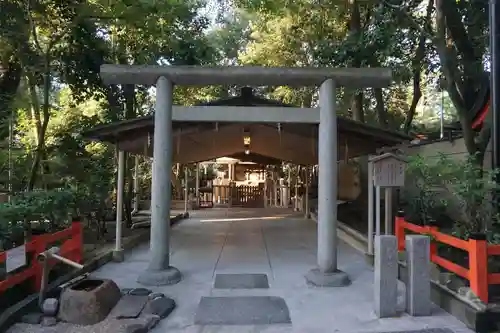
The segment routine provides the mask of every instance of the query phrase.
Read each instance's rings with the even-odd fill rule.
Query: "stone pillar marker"
[[[318,235],[317,252],[318,268],[313,269],[306,274],[306,281],[314,286],[337,287],[346,286],[350,284],[350,279],[346,273],[338,270],[337,263],[337,194],[338,190],[337,167],[337,162],[338,158],[337,151],[337,134],[336,95],[336,87],[335,83],[331,78],[322,83],[320,90],[320,98],[319,102],[320,110],[319,138],[318,143],[319,170],[318,193],[318,222],[317,231]]]
[[[408,279],[406,287],[407,293],[406,302],[407,312],[412,316],[427,316],[431,314],[430,283],[430,239],[428,236],[418,235],[408,235],[405,242],[406,248],[406,255],[408,267]]]
[[[173,86],[171,82],[164,77],[160,77],[157,82],[156,89],[156,98],[154,120],[154,137],[151,199],[150,260],[148,267],[138,278],[138,283],[148,286],[158,286],[178,283],[181,279],[181,273],[174,267],[170,266],[170,218],[171,196],[171,178],[173,137],[172,136],[172,100]]]
[[[397,313],[397,293],[398,271],[397,237],[390,235],[375,236],[374,278],[374,309],[376,314],[379,318],[394,317]]]

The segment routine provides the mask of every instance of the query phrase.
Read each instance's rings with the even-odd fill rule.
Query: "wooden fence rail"
[[[6,271],[6,275],[4,279],[0,279],[0,293],[14,286],[23,282],[28,279],[33,279],[33,287],[35,291],[39,291],[42,274],[42,265],[37,261],[37,256],[52,246],[56,246],[60,247],[60,255],[73,261],[80,263],[83,261],[83,230],[81,222],[73,222],[70,227],[61,231],[51,234],[46,234],[34,236],[31,241],[17,248],[22,251],[18,252],[22,255],[24,248],[25,256],[25,264],[17,268],[11,272]],[[10,251],[0,252],[0,266],[6,266]],[[53,260],[49,264],[56,264]]]
[[[471,290],[478,296],[481,301],[487,304],[489,300],[488,287],[490,285],[500,284],[500,273],[489,273],[488,268],[488,256],[500,255],[500,245],[493,245],[488,243],[485,237],[472,237],[467,240],[460,239],[447,234],[439,232],[437,227],[431,226],[421,226],[410,223],[406,221],[401,217],[396,217],[396,235],[398,243],[398,251],[405,251],[405,238],[407,230],[417,234],[428,235],[431,239],[431,246],[430,253],[432,262],[461,277],[469,281]],[[438,255],[437,248],[438,242],[449,246],[460,249],[468,253],[468,268],[464,267]]]

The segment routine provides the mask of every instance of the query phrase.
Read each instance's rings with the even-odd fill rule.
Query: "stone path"
[[[344,243],[340,243],[339,254],[339,267],[349,274],[353,282],[351,286],[344,288],[323,289],[306,286],[304,274],[316,264],[316,223],[304,220],[298,215],[282,209],[255,209],[239,210],[221,208],[193,212],[190,219],[184,221],[173,229],[172,242],[173,249],[172,264],[183,272],[183,280],[177,285],[151,289],[164,293],[176,301],[177,307],[169,317],[159,323],[153,332],[193,333],[258,332],[272,333],[291,332],[295,333],[344,332],[348,333],[406,331],[430,328],[448,328],[456,332],[472,332],[456,319],[438,308],[433,309],[433,316],[416,319],[403,314],[400,318],[378,319],[373,312],[372,302],[373,296],[372,285],[373,273],[360,254]],[[193,324],[201,297],[218,297],[241,296],[274,296],[283,298],[289,308],[292,324],[256,325],[251,326],[217,325],[200,326]],[[109,263],[93,275],[113,279],[122,287],[137,287],[137,276],[148,264],[148,246],[141,246],[128,255],[125,264]],[[266,274],[269,281],[269,289],[215,289],[213,284],[216,273],[225,274],[245,273],[254,274]]]
[[[184,221],[173,229],[172,240],[172,264],[183,273],[183,280],[177,285],[153,288],[153,292],[161,292],[175,300],[178,306],[171,315],[157,325],[151,332],[188,333],[259,333],[314,333],[337,332],[348,333],[410,331],[432,328],[446,328],[454,332],[472,333],[461,322],[438,308],[434,308],[432,316],[415,318],[403,314],[398,318],[379,319],[375,316],[372,305],[373,295],[372,286],[373,272],[360,253],[341,242],[339,246],[339,268],[347,272],[352,280],[352,284],[344,288],[314,288],[306,285],[304,275],[316,264],[316,223],[304,220],[300,216],[283,209],[259,210],[208,209],[192,213],[192,218]],[[202,297],[233,297],[237,296],[266,296],[283,298],[290,313],[291,324],[252,325],[195,325],[195,319]],[[148,246],[144,245],[127,254],[125,263],[110,263],[95,272],[92,276],[112,279],[122,288],[141,287],[136,281],[138,276],[147,266],[149,257]],[[269,288],[251,289],[214,289],[215,274],[267,274]],[[400,286],[400,308],[404,300],[404,287]]]

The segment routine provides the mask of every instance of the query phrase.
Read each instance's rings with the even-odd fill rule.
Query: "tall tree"
[[[437,69],[442,76],[443,85],[451,99],[461,124],[465,142],[468,152],[475,157],[478,164],[483,165],[484,154],[490,138],[491,128],[489,120],[479,133],[472,130],[472,118],[477,107],[476,103],[478,93],[488,82],[488,76],[485,72],[486,55],[488,44],[488,1],[463,0],[459,1],[434,0],[416,1],[401,2],[396,5],[388,1],[384,1],[385,6],[392,11],[395,16],[402,18],[411,29],[420,31],[430,43],[430,47],[426,51],[426,57],[439,64]],[[410,7],[426,5],[428,10],[423,23],[421,15],[413,13]],[[428,72],[436,70],[433,65],[429,63]],[[429,16],[429,9],[433,12]]]

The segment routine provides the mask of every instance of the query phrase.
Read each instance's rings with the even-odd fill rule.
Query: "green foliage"
[[[497,242],[500,221],[500,217],[494,205],[493,198],[493,193],[499,193],[500,187],[495,181],[495,177],[500,171],[496,169],[490,170],[483,170],[482,166],[478,166],[474,156],[469,157],[463,161],[452,160],[448,156],[442,155],[437,163],[441,171],[437,176],[443,186],[451,196],[453,201],[457,202],[460,210],[461,216],[454,225],[454,232],[458,237],[467,238],[472,233],[486,233],[489,240]]]
[[[77,188],[58,188],[50,190],[37,190],[30,192],[20,193],[12,197],[11,203],[4,203],[0,204],[0,243],[6,248],[24,240],[25,233],[52,233],[66,228],[72,220],[76,218],[80,220],[94,218],[102,220],[102,216],[107,208],[105,197],[107,198],[109,194],[109,188],[92,187],[93,183],[89,182],[84,186]]]
[[[425,158],[421,156],[411,157],[407,169],[407,181],[408,185],[404,193],[409,204],[405,211],[410,216],[416,217],[425,224],[436,223],[441,226],[442,222],[448,215],[453,218],[452,228],[451,232],[456,236],[467,240],[471,233],[485,233],[489,241],[496,243],[500,240],[500,217],[493,203],[492,195],[500,190],[500,186],[493,179],[500,170],[485,170],[477,164],[474,155],[461,161],[442,154],[437,159]]]
[[[414,184],[409,192],[408,189],[406,195],[409,200],[409,205],[406,211],[409,215],[415,218],[425,225],[436,223],[437,213],[445,209],[447,205],[447,201],[442,198],[442,194],[439,190],[440,183],[438,177],[439,173],[439,169],[436,164],[432,164],[422,156],[418,155],[410,157],[408,163],[406,171],[406,176],[410,184]]]
[[[21,193],[12,197],[11,203],[6,203],[0,204],[0,240],[4,247],[14,243],[22,241],[19,236],[34,229],[39,233],[52,232],[62,229],[67,226],[72,214],[75,210],[75,196],[71,191],[59,189],[48,191],[37,191]]]
[[[14,114],[14,142],[10,164],[6,148],[0,150],[0,184],[7,189],[9,169],[14,172],[10,183],[15,193],[22,193],[30,183],[47,192],[32,191],[16,197],[12,204],[2,206],[3,230],[21,230],[25,221],[44,219],[56,229],[68,212],[82,216],[103,215],[109,208],[116,176],[114,147],[85,141],[81,132],[98,124],[150,114],[153,103],[148,87],[135,86],[131,93],[126,86],[103,86],[98,70],[103,63],[185,65],[252,65],[275,66],[392,67],[396,84],[382,91],[363,89],[362,104],[366,123],[381,123],[380,113],[386,113],[388,128],[399,129],[407,116],[414,92],[412,83],[414,69],[422,71],[421,89],[425,95],[441,76],[441,63],[448,59],[455,72],[447,74],[453,115],[463,109],[470,110],[483,76],[483,60],[487,49],[486,2],[478,4],[472,1],[445,1],[444,15],[447,23],[449,50],[439,49],[435,13],[438,8],[434,8],[429,22],[425,15],[426,0],[407,1],[400,6],[389,6],[386,1],[272,1],[240,0],[231,2],[224,19],[211,26],[201,11],[206,4],[199,0],[116,1],[92,0],[63,1],[37,0],[2,0],[0,6],[0,138],[5,138],[5,120]],[[478,177],[471,165],[453,165],[443,160],[435,165],[417,158],[410,163],[409,173],[418,180],[416,198],[411,205],[419,219],[425,223],[438,219],[447,204],[440,194],[447,191],[460,202],[468,223],[460,233],[464,235],[494,220],[484,209],[489,204],[482,201],[492,189],[486,177]],[[176,104],[190,105],[228,96],[235,86],[175,87],[174,98]],[[318,95],[315,88],[272,87],[259,89],[264,95],[295,105],[314,106]],[[362,91],[339,89],[340,115],[353,115],[352,96]],[[419,38],[424,30],[426,38],[422,64],[414,60]],[[150,161],[142,161],[141,167],[145,194],[150,183]],[[219,12],[228,2],[216,1]],[[424,122],[430,117],[421,112]],[[63,198],[69,200],[67,205],[62,205]],[[476,150],[468,144],[471,154]],[[125,176],[129,179],[131,165]],[[62,209],[54,213],[48,209]],[[45,133],[42,124],[48,125]]]

